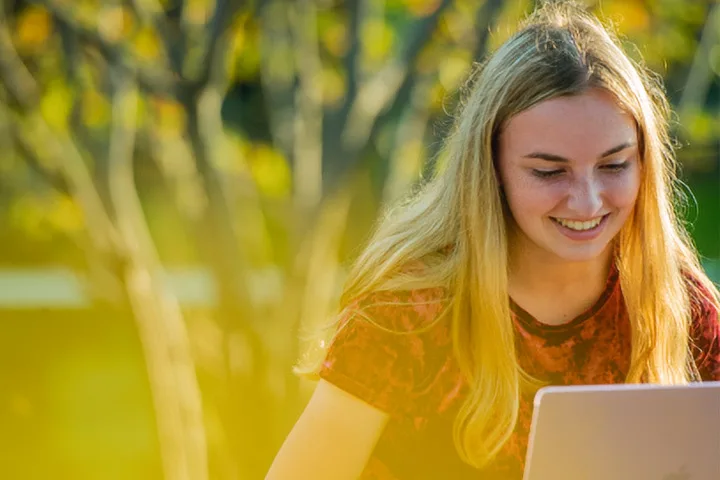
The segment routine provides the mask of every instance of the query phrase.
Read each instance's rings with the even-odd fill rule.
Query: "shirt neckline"
[[[610,269],[604,290],[594,304],[586,310],[568,322],[556,325],[552,325],[541,322],[509,298],[511,311],[519,323],[531,333],[552,333],[563,332],[576,329],[581,325],[594,316],[604,307],[617,285],[619,276],[617,267],[613,261]]]

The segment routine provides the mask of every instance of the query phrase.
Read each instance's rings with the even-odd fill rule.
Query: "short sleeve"
[[[319,373],[320,377],[371,405],[394,416],[415,416],[426,410],[433,401],[433,392],[442,389],[443,375],[447,373],[451,353],[449,328],[441,316],[445,305],[442,289],[426,289],[403,292],[376,292],[351,303],[340,318],[338,330],[331,343]]]
[[[691,335],[695,354],[695,361],[703,381],[720,381],[720,323],[718,317],[718,309],[711,300],[712,294],[695,282],[692,282],[691,298],[692,316],[692,331]]]

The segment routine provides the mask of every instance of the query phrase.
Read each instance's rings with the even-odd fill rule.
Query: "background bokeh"
[[[313,387],[291,374],[300,347],[298,332],[332,316],[347,263],[356,256],[381,207],[400,196],[432,170],[460,88],[472,64],[501,43],[535,2],[527,0],[4,0],[0,1],[0,409],[0,477],[11,479],[261,479]],[[720,8],[709,0],[606,0],[588,3],[597,13],[614,21],[634,58],[641,58],[664,79],[676,115],[673,125],[683,177],[692,193],[685,215],[711,277],[720,281],[720,166]]]

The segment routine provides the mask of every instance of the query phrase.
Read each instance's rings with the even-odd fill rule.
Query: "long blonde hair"
[[[473,73],[451,135],[445,145],[447,166],[424,185],[410,200],[390,211],[380,223],[366,250],[358,257],[346,283],[340,305],[345,306],[358,297],[379,290],[443,287],[448,292],[454,352],[470,391],[455,420],[454,437],[458,453],[467,463],[481,468],[493,458],[511,435],[517,421],[521,390],[534,382],[520,367],[516,355],[508,292],[506,215],[494,166],[496,138],[510,118],[542,101],[559,96],[580,94],[590,88],[600,88],[612,93],[637,122],[643,173],[635,210],[618,236],[615,259],[632,329],[632,352],[627,382],[679,384],[693,380],[698,375],[689,349],[690,305],[687,277],[695,278],[718,306],[717,291],[703,272],[693,246],[676,211],[679,190],[673,151],[668,131],[669,107],[658,80],[623,52],[616,37],[593,16],[571,3],[549,3],[532,13],[517,32]],[[406,265],[422,263],[423,269],[406,269]]]

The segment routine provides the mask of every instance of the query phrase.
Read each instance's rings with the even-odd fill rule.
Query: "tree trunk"
[[[208,479],[207,452],[201,394],[197,379],[185,322],[176,298],[166,290],[161,277],[162,268],[149,232],[135,184],[133,170],[133,158],[138,98],[131,81],[119,74],[113,106],[113,123],[108,160],[110,198],[115,211],[118,240],[126,263],[120,274],[126,288],[127,299],[134,315],[143,349],[154,403],[165,480],[204,480]]]

